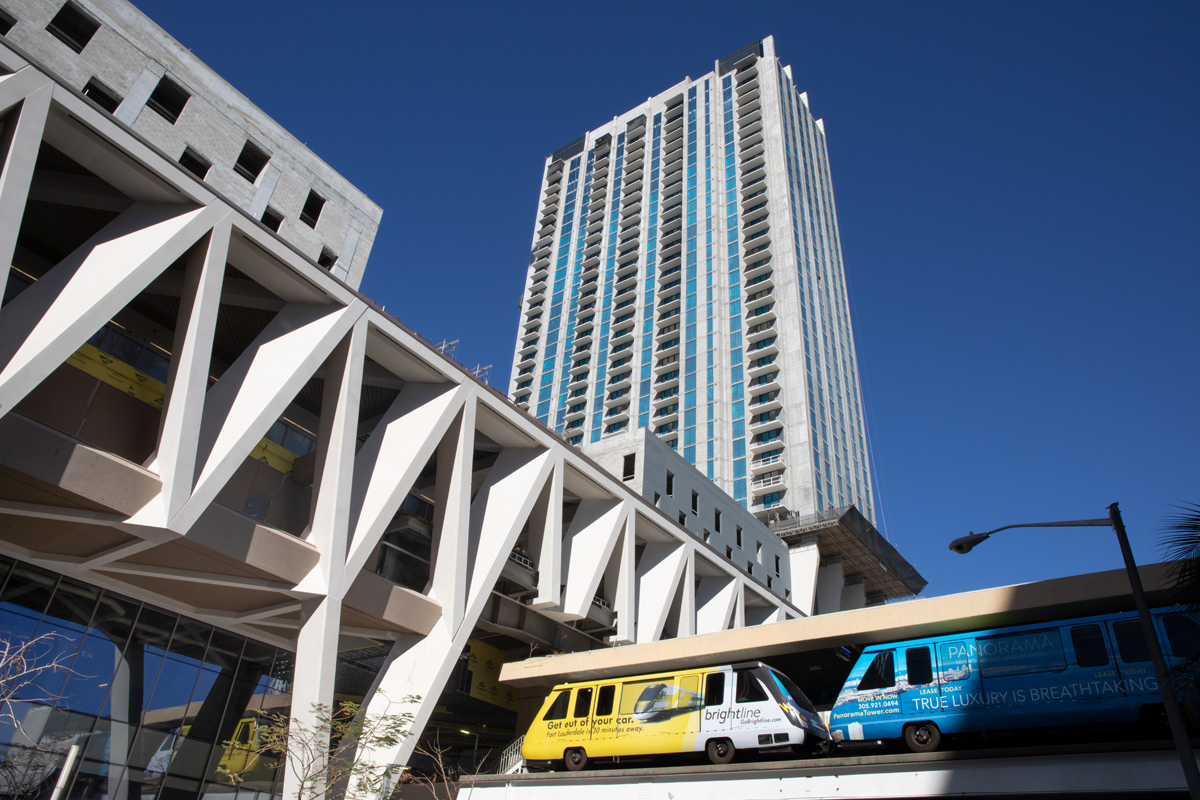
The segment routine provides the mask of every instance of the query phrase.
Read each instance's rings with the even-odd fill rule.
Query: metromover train
[[[937,750],[943,735],[1101,723],[1156,722],[1162,716],[1162,700],[1139,619],[1133,612],[954,634],[865,647],[838,696],[828,719],[834,741],[900,739],[915,753]],[[1151,617],[1168,666],[1200,650],[1200,623],[1177,609],[1154,609]]]
[[[533,765],[581,770],[593,759],[704,752],[713,764],[729,763],[738,750],[798,748],[817,751],[829,741],[828,729],[806,696],[786,675],[758,661],[722,666],[559,685],[547,697],[525,737],[521,756]]]

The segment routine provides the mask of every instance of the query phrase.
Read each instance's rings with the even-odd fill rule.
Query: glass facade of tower
[[[874,508],[858,377],[824,131],[767,38],[721,60],[710,74],[682,82],[547,158],[509,390],[512,399],[570,442],[582,446],[631,428],[649,428],[751,511],[809,514],[854,504],[872,521]]]

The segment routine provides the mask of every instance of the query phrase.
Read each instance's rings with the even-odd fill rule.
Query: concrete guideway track
[[[615,797],[661,800],[684,797],[693,800],[733,800],[765,798],[910,798],[946,796],[987,797],[1120,796],[1185,797],[1186,789],[1175,751],[1160,742],[1136,742],[1119,744],[1005,749],[742,763],[719,766],[692,764],[686,766],[489,776],[478,776],[472,788],[462,787],[458,797],[476,800],[539,800],[562,797],[568,790],[573,800],[600,800]]]

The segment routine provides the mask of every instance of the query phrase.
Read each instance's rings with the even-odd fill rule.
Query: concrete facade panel
[[[6,37],[56,74],[67,85],[78,92],[93,76],[124,99],[115,116],[176,161],[188,145],[213,164],[204,181],[217,192],[258,219],[267,203],[277,208],[288,205],[287,217],[296,218],[310,188],[327,200],[315,231],[302,224],[281,226],[279,235],[315,262],[325,247],[339,256],[352,226],[362,231],[349,260],[334,273],[354,288],[360,283],[382,213],[378,206],[166,33],[124,0],[77,0],[78,7],[98,21],[101,26],[78,54],[44,29],[63,4],[46,0],[13,0],[6,7],[19,20]],[[270,164],[287,177],[288,196],[274,201],[232,170],[247,138],[253,141],[271,157]],[[192,94],[174,126],[144,105],[163,73]]]

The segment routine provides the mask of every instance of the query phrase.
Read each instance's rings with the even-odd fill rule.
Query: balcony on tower
[[[759,132],[762,130],[762,119],[761,110],[756,108],[748,113],[739,117],[739,132],[741,136],[747,137]]]
[[[745,290],[747,295],[754,294],[763,291],[774,289],[774,273],[769,267],[769,262],[757,262],[755,266],[758,267],[767,266],[767,269],[755,269],[756,275],[747,278],[744,283]]]
[[[759,394],[752,395],[748,409],[751,413],[756,415],[765,412],[776,411],[782,408],[781,395],[781,391],[777,389],[772,391],[763,392]]]

